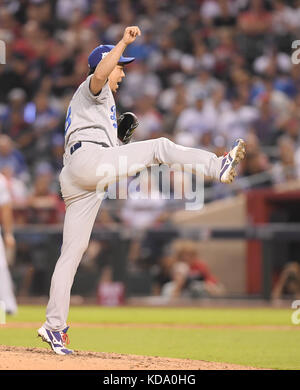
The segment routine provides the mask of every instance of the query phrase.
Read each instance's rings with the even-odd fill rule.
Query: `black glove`
[[[138,127],[139,123],[137,118],[136,115],[130,112],[126,112],[119,116],[119,117],[117,121],[118,129],[118,138],[125,144],[129,143],[132,137],[134,130]]]

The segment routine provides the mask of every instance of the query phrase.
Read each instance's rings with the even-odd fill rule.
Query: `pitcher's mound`
[[[55,355],[52,351],[41,348],[32,348],[5,346],[0,346],[0,370],[241,370],[258,369],[256,368],[225,363],[203,361],[186,359],[168,358],[149,356],[130,355],[124,354],[75,351],[74,355],[64,356]]]

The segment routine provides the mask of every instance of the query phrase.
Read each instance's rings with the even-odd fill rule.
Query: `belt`
[[[70,153],[71,155],[78,149],[82,146],[82,142],[89,142],[100,145],[100,146],[108,148],[110,146],[103,142],[86,141],[80,141],[76,143],[70,148]]]

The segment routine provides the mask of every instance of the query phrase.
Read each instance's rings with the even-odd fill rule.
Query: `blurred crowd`
[[[164,136],[179,144],[211,150],[221,157],[236,137],[243,137],[247,144],[247,156],[240,169],[239,185],[231,188],[206,182],[210,200],[230,195],[240,189],[268,187],[300,178],[300,66],[294,41],[300,40],[300,0],[294,0],[121,0],[0,0],[0,39],[6,43],[6,65],[0,65],[0,171],[8,181],[16,214],[16,223],[55,223],[63,221],[64,205],[59,193],[58,176],[62,166],[66,110],[73,93],[88,74],[87,60],[89,53],[100,44],[116,44],[121,37],[126,26],[138,25],[143,33],[126,51],[126,55],[136,57],[136,61],[125,67],[126,77],[121,85],[116,98],[119,112],[132,111],[138,116],[140,124],[135,136],[136,141]],[[110,210],[111,201],[105,201],[97,223],[112,226],[120,223],[138,229],[149,228],[167,220],[166,206],[174,203],[155,197],[150,201],[129,199],[118,212]],[[190,286],[192,261],[188,259],[195,251],[189,247],[182,255],[184,260],[176,261],[175,257],[156,255],[161,263],[160,272],[167,263],[168,275],[156,275],[157,289],[171,295]],[[131,265],[151,248],[161,247],[151,236],[143,240],[132,240],[129,250]],[[205,268],[199,266],[210,284],[197,284],[202,292],[216,283]]]

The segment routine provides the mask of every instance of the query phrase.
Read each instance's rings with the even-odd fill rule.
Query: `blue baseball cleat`
[[[220,181],[223,183],[231,183],[236,175],[237,173],[235,169],[235,168],[245,156],[245,141],[241,139],[237,139],[234,143],[232,148],[223,158],[220,173]]]
[[[59,355],[68,355],[73,353],[73,351],[65,347],[66,344],[69,344],[69,339],[67,333],[69,327],[66,327],[64,330],[60,331],[51,331],[47,329],[42,326],[42,327],[38,329],[38,336],[42,338],[43,341],[48,343],[51,347],[54,352]]]

